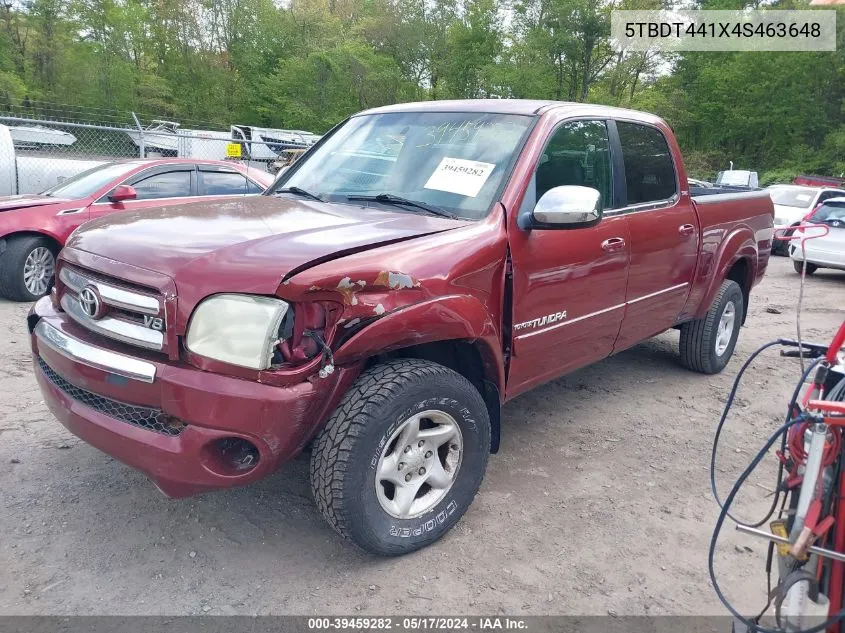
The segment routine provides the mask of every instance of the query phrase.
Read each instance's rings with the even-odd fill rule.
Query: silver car
[[[776,230],[796,226],[821,203],[833,198],[845,196],[845,190],[832,188],[797,185],[779,185],[770,185],[767,189],[774,205],[775,214],[774,225]],[[786,254],[787,241],[775,240],[771,252],[778,254]]]
[[[819,268],[831,268],[845,270],[845,197],[837,197],[825,201],[813,214],[806,223],[827,225],[829,229],[826,235],[818,237],[811,237],[819,232],[812,229],[803,231],[799,228],[794,240],[789,243],[789,253],[797,272],[801,272],[804,262],[806,262],[806,274],[812,274]],[[800,238],[805,232],[808,239],[802,243]]]

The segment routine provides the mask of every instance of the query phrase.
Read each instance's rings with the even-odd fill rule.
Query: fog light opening
[[[258,465],[260,454],[256,446],[245,439],[234,437],[229,437],[216,440],[209,445],[211,462],[208,466],[213,470],[227,476],[233,476],[242,475],[252,470]]]

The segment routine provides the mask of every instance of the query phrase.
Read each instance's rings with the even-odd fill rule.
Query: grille
[[[134,290],[135,286],[100,274],[62,264],[59,269],[59,278],[65,286],[60,299],[61,308],[77,323],[96,334],[128,344],[158,351],[166,351],[164,310],[161,295],[145,288],[142,293]],[[91,288],[97,300],[105,308],[97,318],[92,318],[82,307],[79,296],[87,288]]]
[[[132,425],[141,428],[168,436],[179,436],[186,427],[186,424],[167,415],[159,410],[127,404],[98,395],[71,384],[52,369],[39,357],[37,361],[41,370],[49,381],[71,398],[112,418]]]

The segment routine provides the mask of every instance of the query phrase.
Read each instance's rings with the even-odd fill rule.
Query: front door
[[[513,282],[512,353],[506,394],[511,397],[536,385],[609,355],[612,351],[623,317],[629,258],[627,218],[622,216],[606,218],[590,228],[512,230],[509,239],[514,273]],[[597,189],[601,194],[604,209],[614,207],[612,165],[606,122],[599,120],[570,120],[559,125],[551,134],[537,163],[531,183],[523,201],[523,210],[532,209],[543,193],[556,186],[579,185]]]

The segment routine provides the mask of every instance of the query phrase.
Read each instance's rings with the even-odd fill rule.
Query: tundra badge
[[[567,314],[565,310],[531,320],[519,323],[514,325],[514,330],[520,330],[528,328],[534,328],[541,327],[545,325],[550,325],[558,321],[566,320]]]

